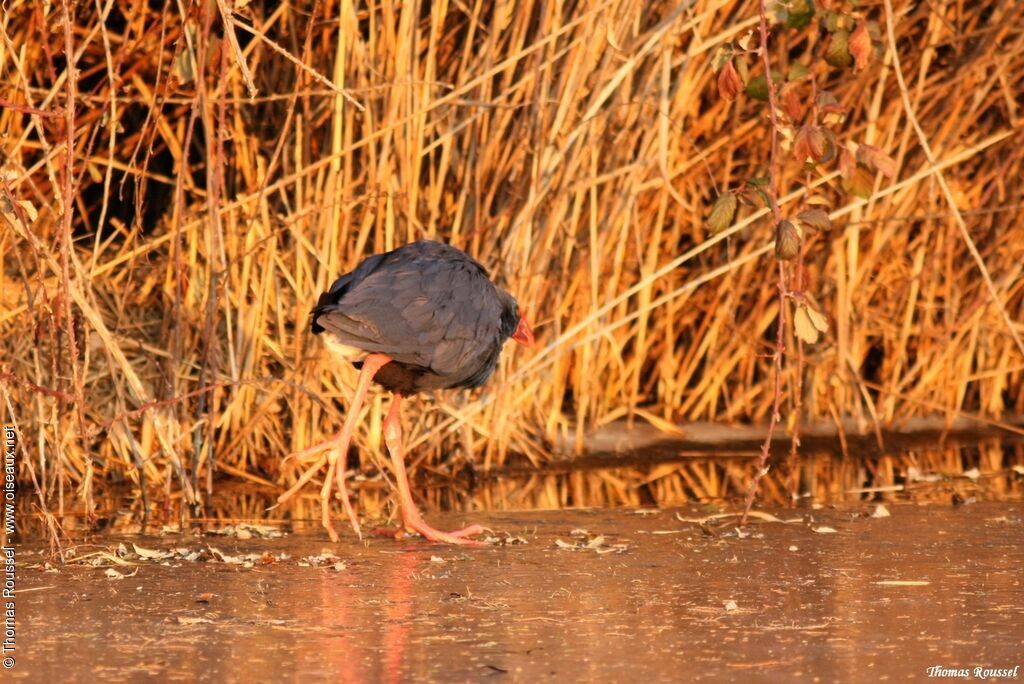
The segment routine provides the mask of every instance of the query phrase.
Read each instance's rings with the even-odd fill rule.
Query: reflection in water
[[[721,450],[712,456],[661,449],[634,456],[609,456],[554,462],[541,470],[530,468],[505,468],[489,472],[463,470],[454,474],[421,469],[414,474],[419,497],[428,511],[489,511],[554,509],[577,507],[670,507],[696,501],[729,505],[744,496],[756,450]],[[879,453],[858,458],[820,452],[802,456],[796,464],[777,461],[762,482],[759,498],[763,505],[820,504],[907,500],[941,502],[1020,500],[1024,491],[1024,443],[987,439],[965,444],[949,443],[943,448],[914,446],[895,453]],[[279,490],[218,481],[201,512],[182,507],[180,495],[161,501],[151,494],[150,524],[156,526],[222,521],[287,519],[295,521],[319,520],[318,488],[311,486],[290,505],[267,512]],[[144,506],[136,491],[108,491],[99,499],[100,513],[97,530],[127,532],[139,529]],[[354,479],[351,487],[358,499],[358,511],[367,520],[385,520],[393,515],[392,489],[379,474]],[[71,516],[65,519],[65,528],[72,532],[83,522]],[[21,519],[31,518],[30,510]]]
[[[371,540],[362,545],[348,538],[331,548],[345,560],[345,569],[301,567],[298,561],[328,545],[314,535],[248,540],[173,535],[133,541],[151,547],[218,545],[227,553],[288,553],[291,558],[251,568],[208,562],[141,563],[135,576],[111,582],[102,567],[69,566],[52,575],[33,567],[27,551],[19,590],[20,637],[31,647],[19,663],[34,681],[64,681],[73,673],[85,682],[100,674],[104,681],[135,681],[149,677],[186,681],[474,681],[507,673],[513,681],[682,681],[697,673],[714,680],[802,678],[829,681],[924,678],[924,669],[937,663],[1009,666],[1019,664],[1020,626],[1024,613],[1020,568],[1024,560],[1024,520],[1018,505],[981,503],[958,507],[891,504],[891,518],[865,517],[871,507],[802,513],[815,516],[812,524],[755,524],[753,537],[737,538],[728,523],[704,531],[664,510],[643,516],[624,511],[562,511],[478,515],[491,528],[526,537],[528,545],[455,549],[414,541]],[[622,554],[559,548],[577,527],[627,547]],[[814,532],[821,524],[838,530],[833,535]],[[461,525],[461,516],[446,516],[445,524]]]
[[[378,679],[392,684],[399,682],[402,663],[408,660],[406,650],[409,640],[409,620],[414,600],[412,582],[412,573],[419,559],[411,554],[399,554],[393,563],[386,570],[390,577],[386,584],[388,601],[387,616],[383,625],[384,633],[382,641],[384,653],[384,677]]]

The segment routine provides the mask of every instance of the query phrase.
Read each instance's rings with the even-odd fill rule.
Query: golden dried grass
[[[425,397],[407,419],[416,464],[451,473],[469,461],[485,471],[517,452],[536,464],[550,460],[554,445],[616,419],[761,421],[772,408],[771,357],[777,311],[769,228],[756,212],[710,240],[702,223],[716,191],[758,174],[768,156],[762,105],[743,98],[730,105],[715,95],[710,55],[721,42],[745,34],[757,21],[754,2],[438,3],[201,3],[153,9],[148,3],[78,3],[75,7],[10,0],[2,21],[0,129],[3,133],[0,341],[4,421],[18,424],[26,456],[19,471],[47,509],[63,513],[71,498],[91,504],[94,488],[121,481],[196,503],[212,490],[214,473],[254,483],[279,482],[281,458],[336,431],[355,375],[352,369],[331,364],[305,326],[310,305],[331,280],[367,255],[422,237],[440,238],[474,253],[517,297],[538,328],[539,350],[505,352],[501,371],[484,394]],[[865,71],[836,73],[826,85],[851,112],[841,134],[889,150],[900,168],[897,180],[878,179],[870,200],[852,200],[838,190],[835,174],[824,170],[812,180],[833,203],[834,230],[808,245],[807,288],[835,324],[827,339],[808,349],[802,407],[812,420],[849,416],[890,426],[920,414],[1001,416],[1024,413],[1024,360],[990,292],[994,290],[1020,336],[1024,304],[1020,93],[1024,85],[1024,8],[1015,3],[896,3],[894,28],[906,89],[902,94],[890,53]],[[376,399],[356,436],[365,472],[380,446],[381,399]],[[783,212],[797,204],[800,169],[782,168]],[[670,487],[714,492],[698,473],[680,466]],[[622,482],[580,482],[576,487],[625,493]],[[800,48],[798,34],[785,35],[772,59]],[[907,117],[910,110],[924,129],[929,155]],[[548,501],[579,500],[572,496],[552,490]],[[993,277],[988,289],[977,260]],[[972,258],[964,233],[978,246]]]

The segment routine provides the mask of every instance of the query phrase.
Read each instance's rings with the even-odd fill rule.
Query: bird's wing
[[[447,278],[440,278],[428,285],[428,300],[440,303],[439,314],[435,314],[443,324],[444,331],[433,350],[429,367],[437,374],[454,378],[478,370],[481,358],[487,355],[500,338],[501,303],[498,299],[494,285],[474,264],[467,264],[447,272]]]
[[[346,293],[336,303],[326,307],[317,317],[318,324],[336,335],[341,341],[368,351],[384,353],[398,361],[430,368],[439,375],[454,375],[471,363],[492,345],[498,334],[501,311],[494,287],[477,266],[469,261],[442,259],[412,259],[393,263],[384,262],[362,280],[350,284]]]
[[[341,276],[333,282],[329,289],[321,294],[316,305],[311,313],[311,329],[314,334],[322,333],[330,327],[321,324],[320,317],[335,312],[337,303],[346,295],[349,290],[363,280],[381,265],[386,255],[380,254],[369,257],[359,264],[356,269]],[[335,327],[343,324],[336,321]],[[358,334],[357,330],[353,330],[352,334]]]

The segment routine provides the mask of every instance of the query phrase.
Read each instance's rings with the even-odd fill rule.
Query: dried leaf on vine
[[[764,189],[768,187],[768,176],[762,177],[754,177],[747,180],[741,188],[739,192],[740,198],[753,206],[762,206],[766,208],[770,208],[770,201],[767,193]]]
[[[822,333],[827,333],[829,329],[829,325],[827,319],[821,312],[817,311],[814,307],[807,305],[806,307],[807,313],[812,323],[817,330]]]
[[[827,163],[832,161],[835,159],[838,145],[835,135],[829,128],[820,128],[825,140],[825,145],[823,153],[818,159],[818,163]]]
[[[849,52],[852,56],[855,62],[855,70],[861,70],[867,67],[870,60],[872,48],[872,41],[868,31],[866,22],[861,21],[849,38],[848,46]]]
[[[785,28],[802,28],[809,25],[815,14],[815,7],[812,0],[791,0],[789,8],[789,14],[785,21]]]
[[[847,15],[832,11],[825,12],[824,24],[825,30],[831,34],[839,30],[844,30],[848,31],[854,28],[855,22],[853,18]]]
[[[768,101],[769,97],[768,83],[764,74],[761,74],[747,81],[745,91],[751,98],[763,101]],[[780,73],[773,70],[771,76],[777,88],[782,80]]]
[[[796,134],[793,147],[794,155],[799,162],[809,161],[816,163],[822,161],[825,156],[827,141],[824,132],[817,126],[802,126]]]
[[[829,328],[827,321],[823,315],[805,303],[799,303],[794,316],[794,326],[796,335],[806,343],[813,344],[818,341],[820,333],[826,333]]]
[[[855,164],[851,170],[843,175],[842,187],[848,192],[863,199],[868,199],[872,195],[874,180],[874,175],[864,166],[860,164]]]
[[[857,164],[855,156],[848,147],[844,147],[841,151],[838,167],[841,175],[845,177],[852,174]]]
[[[849,46],[850,34],[844,30],[836,30],[831,36],[825,52],[825,59],[828,64],[835,67],[845,67],[849,65],[853,62]]]
[[[863,144],[858,146],[856,157],[858,161],[863,164],[880,172],[887,177],[894,178],[897,172],[897,165],[894,159],[879,148],[871,145]]]
[[[822,122],[829,126],[841,123],[845,120],[847,109],[838,103],[835,97],[828,91],[822,91],[818,94],[816,104],[819,112],[822,116]]]
[[[797,308],[794,317],[794,329],[797,336],[806,343],[813,344],[818,340],[819,334],[810,321],[810,319],[806,312],[805,307],[801,306]]]
[[[789,19],[790,11],[788,3],[781,0],[771,0],[766,4],[767,15],[773,25],[785,22]]]
[[[708,233],[713,236],[729,227],[732,223],[737,209],[738,201],[735,193],[731,191],[724,191],[716,200],[707,219],[707,223]]]
[[[731,60],[719,71],[718,80],[718,90],[721,97],[729,101],[733,101],[738,93],[742,85],[741,79],[734,66]]]
[[[793,82],[801,80],[810,75],[810,71],[809,67],[801,62],[793,62],[790,66],[788,71],[787,78],[788,81]]]
[[[799,95],[797,86],[790,82],[783,86],[780,93],[784,111],[791,121],[798,124],[803,118],[805,109]]]
[[[712,58],[712,67],[716,73],[731,61],[735,53],[735,51],[731,43],[727,43],[717,48]]]
[[[831,229],[831,222],[828,214],[824,209],[818,208],[813,208],[802,211],[797,215],[797,219],[804,225],[823,232]]]
[[[796,257],[799,253],[802,240],[800,233],[795,225],[791,222],[787,220],[781,220],[776,227],[776,235],[775,248],[776,258],[780,260],[791,260]]]

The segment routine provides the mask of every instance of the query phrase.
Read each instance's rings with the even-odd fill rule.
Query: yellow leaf
[[[22,208],[31,222],[35,222],[38,217],[38,213],[31,201],[25,200],[19,200],[18,203]]]
[[[806,307],[808,316],[811,323],[818,332],[825,333],[829,331],[829,325],[825,316],[810,306]]]
[[[794,325],[796,335],[805,342],[809,344],[813,344],[818,340],[819,334],[818,330],[812,322],[806,305],[800,304],[797,309],[794,316]]]

